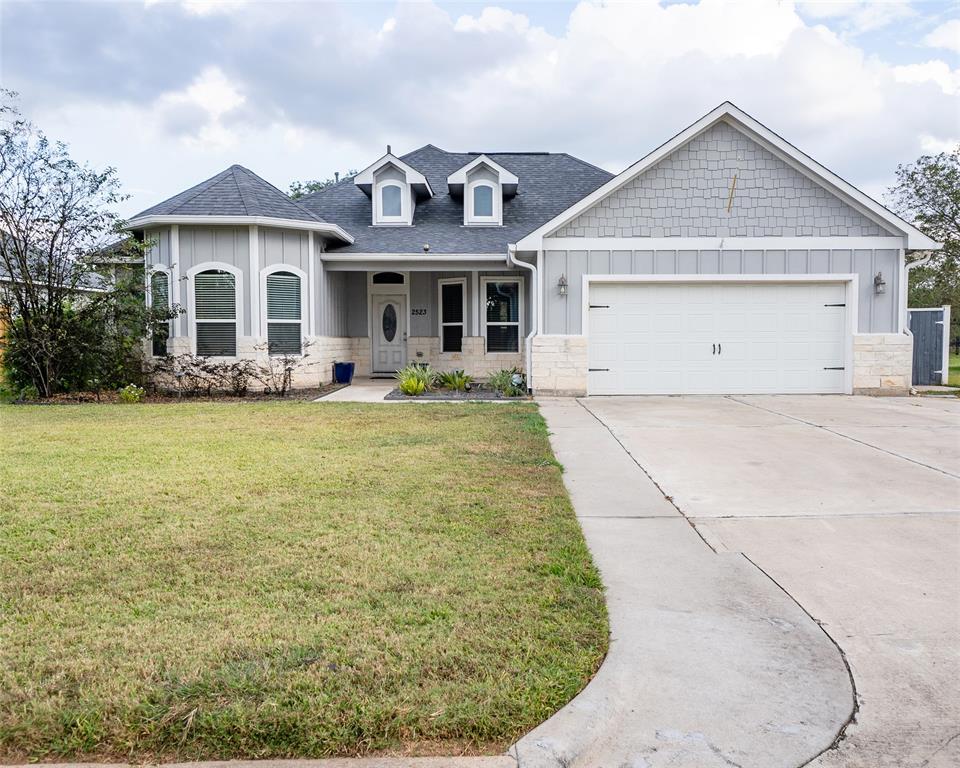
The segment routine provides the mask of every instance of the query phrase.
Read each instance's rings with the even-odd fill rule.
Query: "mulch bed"
[[[470,392],[461,392],[449,390],[431,390],[421,395],[414,396],[406,395],[396,388],[386,395],[385,400],[407,400],[411,401],[422,400],[449,401],[522,401],[530,398],[526,396],[506,397],[496,391],[475,387]]]
[[[270,393],[250,391],[243,397],[214,393],[207,395],[184,395],[180,398],[176,393],[156,392],[148,392],[140,403],[163,404],[209,402],[252,402],[283,401],[296,402],[311,401],[345,386],[341,384],[329,384],[319,387],[290,390],[284,397]],[[104,391],[99,393],[89,392],[61,393],[45,399],[25,401],[14,401],[15,404],[46,405],[60,405],[93,403],[108,404],[120,404],[119,396],[116,391]]]

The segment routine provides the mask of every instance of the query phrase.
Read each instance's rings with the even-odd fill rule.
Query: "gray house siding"
[[[223,262],[241,270],[243,277],[239,288],[241,292],[243,315],[239,330],[239,336],[253,336],[250,313],[251,297],[251,282],[249,274],[250,232],[249,227],[205,227],[180,225],[179,230],[179,261],[181,278],[185,278],[189,270],[198,265],[209,262]],[[187,303],[187,289],[185,284],[181,293],[185,308]],[[184,329],[191,319],[183,315]]]
[[[555,232],[558,237],[658,237],[741,236],[882,236],[889,232],[793,168],[728,123],[719,122]],[[738,176],[731,211],[726,212],[733,175]]]
[[[261,253],[260,264],[261,268],[278,264],[285,264],[301,269],[304,273],[308,273],[309,233],[304,231],[267,228],[260,227],[258,233]]]
[[[858,329],[859,333],[894,333],[898,332],[899,251],[895,249],[836,250],[687,250],[547,251],[544,255],[544,334],[581,334],[582,278],[584,274],[663,275],[754,274],[857,274],[859,278],[859,306]],[[880,271],[887,283],[886,293],[878,295],[874,293],[873,278]],[[568,294],[561,297],[556,287],[561,274],[568,280]]]

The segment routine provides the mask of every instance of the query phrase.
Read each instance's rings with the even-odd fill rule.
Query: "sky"
[[[765,0],[678,2],[352,2],[208,0],[124,0],[111,2],[0,0],[0,85],[18,92],[20,111],[50,137],[67,142],[74,158],[96,167],[114,166],[129,198],[118,210],[128,217],[238,162],[284,190],[292,180],[320,178],[371,164],[391,145],[397,155],[429,143],[451,151],[564,151],[617,173],[727,99],[835,172],[879,200],[893,181],[896,166],[960,144],[960,2],[856,2]]]

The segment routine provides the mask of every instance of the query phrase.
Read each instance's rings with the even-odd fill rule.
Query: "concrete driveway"
[[[639,500],[651,497],[650,480],[720,559],[738,556],[773,581],[837,642],[852,672],[858,709],[851,722],[841,724],[841,737],[820,747],[812,736],[784,759],[762,762],[746,743],[728,764],[840,766],[870,768],[960,766],[960,399],[870,398],[835,396],[753,396],[749,397],[697,397],[589,398],[579,401],[580,410],[598,423],[622,450],[620,470],[632,463],[645,477],[635,475]],[[589,474],[579,471],[591,449],[581,440],[575,447],[559,413],[554,418],[545,410],[560,461],[569,467],[567,480],[577,512],[591,507]],[[837,681],[826,674],[798,692],[805,698],[820,696],[811,710],[836,717]],[[583,518],[588,538],[606,579],[611,562],[602,537],[591,536],[591,520]],[[621,548],[643,546],[641,529],[620,530]],[[615,493],[617,468],[599,467],[606,496]],[[795,657],[795,672],[809,672],[809,657]],[[694,685],[688,692],[692,700],[712,693]],[[748,600],[740,609],[747,615],[753,608]],[[620,506],[629,517],[631,500]],[[704,689],[717,683],[704,677]],[[618,502],[608,499],[608,513]]]

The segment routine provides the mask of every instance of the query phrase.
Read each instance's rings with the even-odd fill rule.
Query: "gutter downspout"
[[[532,299],[530,311],[531,315],[531,330],[525,338],[525,361],[527,385],[528,391],[533,389],[532,362],[532,340],[537,334],[538,287],[537,276],[537,266],[532,264],[517,260],[515,256],[516,250],[516,244],[507,244],[506,262],[508,266],[524,268],[531,272],[531,294]]]

